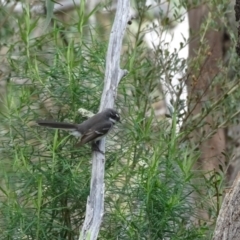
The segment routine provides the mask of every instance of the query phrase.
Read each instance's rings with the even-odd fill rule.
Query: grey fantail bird
[[[37,123],[38,125],[53,128],[62,129],[70,131],[70,134],[80,138],[80,142],[77,143],[78,148],[79,147],[89,142],[93,142],[93,149],[99,151],[98,146],[95,144],[110,131],[116,122],[120,122],[120,117],[118,113],[118,112],[113,109],[109,108],[108,108],[88,119],[80,124],[74,124],[61,122],[57,122],[45,120],[38,120]],[[98,148],[96,149],[95,147],[94,149],[94,145]]]

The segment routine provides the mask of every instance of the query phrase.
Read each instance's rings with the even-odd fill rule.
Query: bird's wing
[[[95,126],[91,128],[82,136],[81,141],[75,146],[79,146],[78,147],[83,145],[94,140],[100,139],[101,138],[108,133],[108,131],[112,128],[113,124],[110,122],[102,122],[104,123],[99,123],[95,125]]]

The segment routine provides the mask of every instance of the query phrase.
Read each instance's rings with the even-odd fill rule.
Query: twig
[[[127,73],[127,71],[120,69],[120,57],[123,37],[128,22],[130,18],[130,0],[122,0],[118,1],[116,14],[111,33],[110,38],[107,55],[106,62],[106,67],[104,83],[104,87],[101,99],[100,107],[100,111],[106,108],[111,108],[114,106],[114,102],[117,92],[117,88],[120,81]],[[101,223],[104,212],[104,179],[105,161],[105,157],[102,153],[98,152],[94,152],[93,156],[92,165],[92,171],[90,192],[90,196],[88,197],[86,209],[86,215],[84,223],[81,232],[79,240],[87,239],[92,240],[97,238]],[[105,140],[101,140],[99,146],[100,150],[104,153],[105,145]]]

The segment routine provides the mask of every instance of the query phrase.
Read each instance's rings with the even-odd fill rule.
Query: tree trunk
[[[218,61],[221,61],[223,56],[223,47],[222,42],[223,32],[210,29],[206,33],[203,41],[206,41],[208,45],[208,49],[205,53],[201,52],[205,58],[200,66],[199,70],[196,71],[196,66],[190,66],[190,77],[187,81],[188,94],[189,98],[189,111],[193,117],[201,112],[207,102],[211,102],[211,100],[216,100],[220,93],[220,87],[216,85],[213,85],[213,81],[219,72]],[[224,157],[222,153],[226,149],[225,134],[224,129],[216,129],[216,132],[207,140],[199,144],[199,140],[204,132],[207,134],[214,130],[212,127],[219,117],[220,113],[210,117],[210,113],[205,119],[205,125],[202,127],[196,127],[191,137],[195,145],[200,149],[201,155],[198,163],[200,168],[201,169],[207,171],[215,169],[218,169],[219,164],[224,161]],[[201,25],[207,18],[209,11],[207,4],[189,11],[189,21],[191,34],[189,46],[189,62],[195,57],[199,57],[198,54],[202,44],[200,40],[202,35],[197,34],[200,29]]]
[[[240,201],[240,173],[236,178],[232,187],[226,195],[223,202],[217,221],[216,228],[214,233],[213,240],[235,240],[240,239],[240,207],[239,209]]]

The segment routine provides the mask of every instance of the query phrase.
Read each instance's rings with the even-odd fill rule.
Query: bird
[[[98,145],[98,141],[104,137],[113,127],[117,122],[121,122],[119,113],[115,110],[111,108],[107,108],[101,112],[96,114],[90,118],[80,124],[76,124],[63,122],[56,122],[49,120],[37,120],[36,122],[39,126],[43,126],[45,127],[61,129],[69,131],[71,135],[72,135],[81,139],[80,140],[75,146],[80,147],[87,143],[92,142],[92,149],[95,151],[100,151]]]

